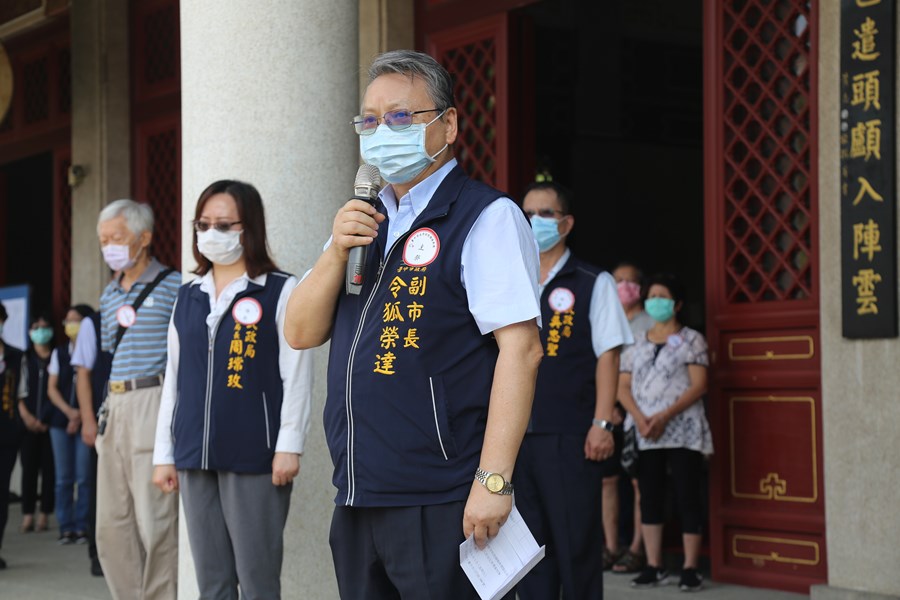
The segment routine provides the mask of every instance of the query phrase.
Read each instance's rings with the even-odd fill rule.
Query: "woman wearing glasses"
[[[193,250],[198,278],[181,287],[169,328],[167,369],[154,449],[154,483],[165,492],[181,491],[192,553],[201,597],[238,598],[238,581],[244,597],[279,598],[284,531],[293,479],[297,476],[308,423],[311,387],[311,355],[291,349],[283,339],[284,308],[297,279],[278,270],[268,253],[263,205],[257,189],[247,183],[225,180],[212,183],[198,199],[194,223]]]

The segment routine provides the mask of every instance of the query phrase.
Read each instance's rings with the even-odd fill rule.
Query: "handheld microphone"
[[[345,286],[346,294],[359,295],[363,286],[369,245],[351,247],[346,268]],[[354,186],[354,194],[351,198],[365,201],[373,206],[381,188],[381,180],[378,168],[368,164],[362,164],[357,171]]]

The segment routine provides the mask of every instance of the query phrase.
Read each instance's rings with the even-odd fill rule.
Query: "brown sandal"
[[[645,563],[645,555],[641,553],[634,553],[629,549],[620,557],[612,567],[612,571],[616,573],[633,573],[641,571]]]
[[[610,551],[608,548],[604,547],[603,552],[603,570],[606,571],[611,569],[617,562],[620,558],[622,556],[621,551]]]

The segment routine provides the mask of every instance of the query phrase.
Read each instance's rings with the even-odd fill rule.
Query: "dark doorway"
[[[53,192],[53,154],[47,152],[0,166],[0,182],[5,183],[0,188],[0,214],[3,218],[0,226],[3,266],[0,270],[0,286],[27,284],[31,287],[31,304],[32,314],[44,310],[50,310],[53,304]]]
[[[537,176],[548,175],[573,190],[576,226],[569,244],[580,257],[608,270],[624,259],[638,265],[648,274],[659,271],[673,272],[684,281],[689,295],[683,318],[689,325],[702,329],[704,317],[704,267],[702,109],[702,6],[699,0],[676,2],[665,0],[584,2],[576,0],[545,0],[519,11],[534,38],[535,115],[527,124],[536,128],[535,155]]]

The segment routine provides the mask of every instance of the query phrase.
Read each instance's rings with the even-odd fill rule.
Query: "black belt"
[[[158,386],[162,384],[163,378],[161,374],[156,376],[122,381],[109,381],[108,388],[110,393],[123,393],[139,389],[150,388]]]

